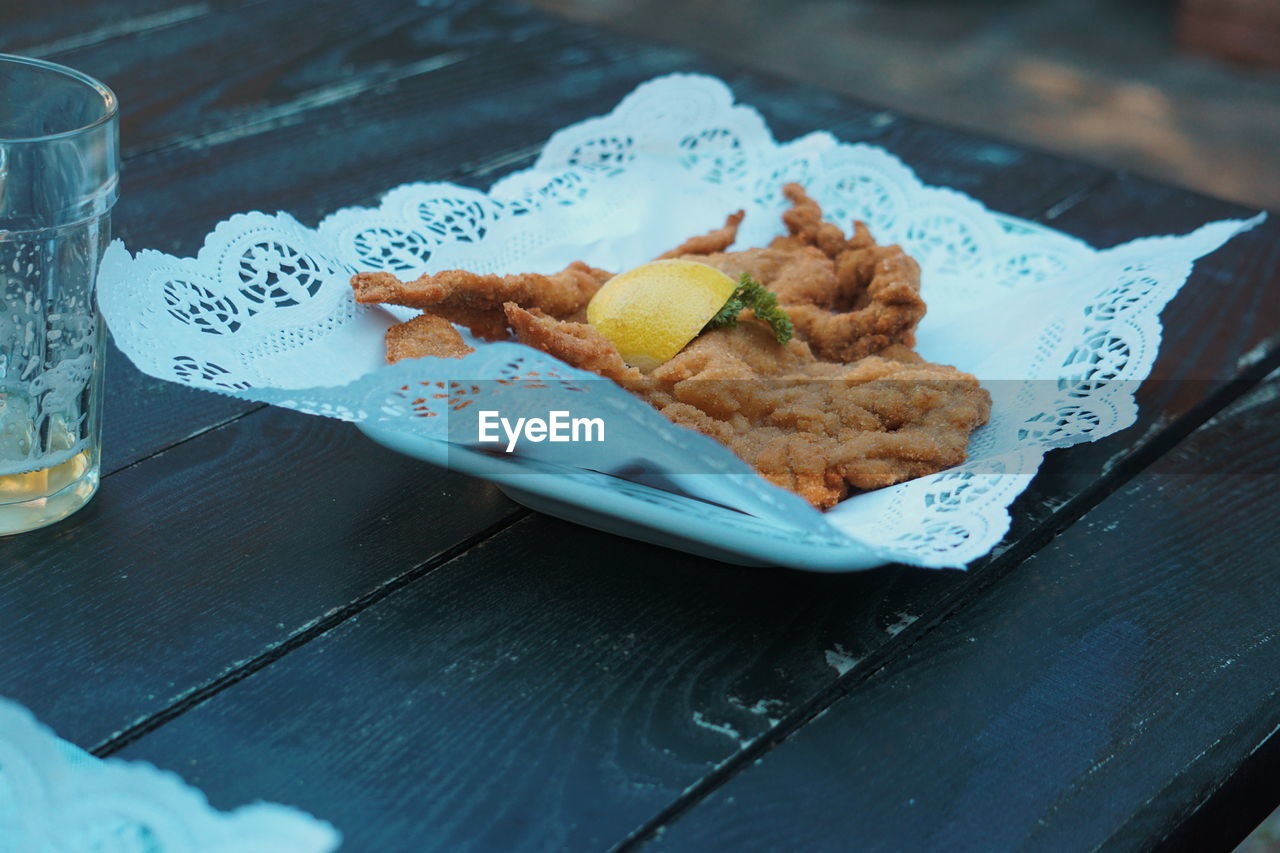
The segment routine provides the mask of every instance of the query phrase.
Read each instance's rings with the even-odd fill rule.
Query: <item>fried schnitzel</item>
[[[406,322],[388,328],[385,339],[388,363],[394,363],[407,358],[419,358],[429,356],[449,358],[461,358],[475,350],[466,344],[457,330],[447,319],[433,314],[424,313]]]
[[[817,360],[809,345],[796,339],[780,346],[766,327],[754,323],[704,333],[669,361],[646,374],[624,363],[612,344],[589,325],[558,320],[508,303],[505,310],[518,340],[572,364],[611,379],[647,401],[670,420],[719,440],[771,482],[798,494],[820,509],[830,507],[855,490],[875,489],[942,470],[964,461],[969,433],[988,419],[991,400],[974,378],[951,367],[928,363],[902,345],[889,346],[880,353],[847,364]]]
[[[731,214],[722,227],[690,239],[658,257],[702,262],[735,278],[745,273],[774,293],[794,324],[796,337],[784,344],[746,310],[742,326],[703,331],[671,359],[646,372],[626,363],[614,343],[584,321],[586,304],[612,273],[576,262],[557,274],[496,276],[449,270],[404,283],[387,273],[361,273],[351,280],[358,302],[387,302],[421,309],[433,320],[401,325],[388,334],[389,355],[394,340],[398,358],[435,347],[443,355],[460,353],[461,339],[416,348],[407,339],[415,331],[438,339],[442,321],[459,323],[485,339],[514,338],[576,367],[607,377],[650,404],[672,421],[719,440],[771,482],[792,491],[819,508],[829,508],[855,491],[879,488],[940,471],[964,461],[969,434],[988,419],[991,399],[974,377],[949,366],[927,363],[910,349],[926,306],[920,296],[920,268],[898,245],[879,246],[860,221],[848,238],[838,226],[823,220],[820,206],[796,183],[783,187],[792,207],[782,215],[788,232],[763,248],[730,251],[744,212]]]
[[[358,303],[387,303],[423,310],[468,328],[476,336],[486,340],[502,340],[510,337],[503,311],[504,302],[512,301],[545,311],[556,317],[571,316],[584,310],[593,295],[614,274],[574,261],[565,270],[549,275],[530,273],[504,276],[479,274],[460,270],[448,270],[404,283],[387,272],[356,273],[351,282]]]

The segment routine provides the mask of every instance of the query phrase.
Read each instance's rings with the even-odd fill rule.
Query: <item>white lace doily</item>
[[[227,814],[212,810],[202,793],[185,785],[179,777],[144,763],[109,759],[101,760],[56,737],[19,704],[0,698],[0,850],[24,853],[64,853],[68,851],[110,851],[114,853],[323,853],[337,848],[341,837],[333,827],[292,808],[266,803],[247,805]]]
[[[1102,252],[1053,230],[992,212],[957,191],[926,186],[897,158],[874,146],[842,143],[821,131],[787,143],[776,142],[757,111],[736,103],[724,83],[706,76],[672,75],[642,84],[609,114],[564,128],[550,139],[534,167],[502,179],[486,193],[450,184],[413,184],[392,189],[377,208],[344,208],[310,229],[285,214],[246,213],[218,224],[195,259],[145,250],[132,257],[118,241],[109,248],[98,279],[100,304],[118,344],[143,371],[163,379],[345,420],[374,422],[445,439],[449,408],[467,404],[468,379],[564,378],[565,409],[606,412],[615,448],[621,435],[630,456],[654,470],[687,474],[690,454],[697,454],[697,470],[725,476],[696,478],[686,491],[771,521],[781,536],[814,535],[864,543],[889,560],[924,566],[960,566],[987,552],[1008,528],[1007,505],[1027,486],[1046,450],[1103,437],[1136,420],[1133,391],[1151,369],[1160,341],[1159,312],[1185,281],[1195,260],[1262,220],[1213,222],[1188,235],[1147,238]],[[347,280],[354,270],[389,270],[405,278],[452,267],[484,272],[555,271],[576,258],[615,271],[635,266],[689,236],[720,225],[729,210],[747,209],[737,247],[762,245],[782,230],[780,186],[789,180],[803,183],[837,224],[864,219],[880,242],[898,242],[921,263],[928,313],[917,336],[922,356],[976,373],[996,399],[991,423],[973,434],[969,463],[940,474],[852,498],[824,514],[761,479],[726,449],[671,423],[619,388],[517,343],[482,344],[463,360],[422,359],[384,366],[382,334],[395,319],[389,311],[355,305]],[[574,382],[593,381],[591,394],[575,394]]]

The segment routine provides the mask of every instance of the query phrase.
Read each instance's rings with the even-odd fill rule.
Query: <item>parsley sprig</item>
[[[745,309],[751,309],[755,317],[767,323],[772,329],[779,344],[786,344],[793,336],[793,325],[788,315],[778,305],[776,295],[746,273],[743,273],[733,293],[723,307],[708,321],[703,331],[724,328],[736,328],[740,313]]]

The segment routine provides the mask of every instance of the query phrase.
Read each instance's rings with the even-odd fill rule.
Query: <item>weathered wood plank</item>
[[[539,517],[521,522],[366,612],[126,748],[122,754],[179,770],[225,808],[260,796],[295,803],[337,823],[353,846],[428,849],[594,848],[609,844],[699,776],[711,772],[793,707],[795,688],[814,689],[821,673],[852,666],[860,650],[843,642],[904,627],[882,621],[886,605],[929,584],[942,591],[955,575],[885,570],[844,577],[736,569],[617,540]],[[1131,761],[1120,751],[1079,801],[1057,803],[1087,821],[1113,789],[1138,796],[1138,781],[1170,778],[1224,727],[1211,708],[1274,709],[1275,631],[1271,564],[1221,549],[1243,536],[1252,516],[1223,494],[1265,484],[1234,451],[1250,435],[1249,452],[1272,453],[1275,403],[1210,427],[1176,461],[1199,471],[1197,455],[1225,446],[1238,462],[1219,478],[1174,472],[1147,475],[961,614],[919,642],[886,689],[877,675],[862,690],[893,690],[896,702],[844,701],[820,721],[853,711],[869,719],[833,729],[776,773],[745,771],[760,789],[716,810],[726,816],[679,846],[690,849],[772,845],[827,849],[866,840],[891,849],[954,838],[971,846],[1007,841],[1003,801],[1010,800],[1009,823],[1036,824],[1016,807],[1062,782],[1052,774],[1087,769],[1109,750],[1156,749],[1161,754]],[[1179,536],[1162,544],[1149,520],[1153,509]],[[1222,505],[1224,515],[1192,523],[1204,505]],[[978,727],[968,748],[952,745],[965,726]],[[869,754],[854,768],[824,757]],[[1106,528],[1129,517],[1125,537]],[[1234,656],[1234,668],[1219,677],[1215,669]],[[1173,713],[1162,703],[1195,702]],[[955,788],[961,769],[976,776]]]
[[[120,754],[180,770],[220,807],[260,797],[299,805],[337,824],[353,849],[598,849],[621,837],[769,725],[768,718],[786,711],[786,684],[816,682],[808,662],[831,655],[851,629],[882,631],[860,602],[890,597],[903,575],[886,570],[843,577],[749,570],[717,564],[539,517],[524,521],[126,748]]]
[[[1280,511],[1275,485],[1280,375],[1207,424],[1052,543],[845,698],[667,828],[658,847],[676,850],[779,844],[805,849],[1149,849],[1187,819],[1280,726],[1280,583],[1273,552],[1280,544],[1280,527],[1259,521]],[[1250,826],[1220,826],[1216,847],[1228,851]]]
[[[4,26],[0,33],[0,51],[41,58],[50,58],[58,53],[173,26],[211,14],[218,9],[238,5],[237,0],[115,0],[87,3],[82,0],[49,0],[45,2],[20,1],[7,3],[4,12]]]
[[[1226,756],[1233,762],[1239,762],[1239,744],[1254,740],[1255,744],[1248,752],[1243,761],[1235,764],[1235,770],[1214,792],[1196,791],[1201,799],[1194,812],[1190,813],[1173,831],[1163,837],[1152,849],[1165,853],[1187,850],[1224,850],[1237,839],[1257,831],[1280,806],[1274,784],[1280,763],[1280,728],[1252,736],[1237,732],[1231,743],[1220,744],[1215,760]],[[1167,796],[1148,805],[1154,818],[1159,819],[1159,813],[1166,808]],[[1140,812],[1130,821],[1130,825],[1142,823],[1148,817]]]
[[[121,139],[126,161],[148,151],[179,144],[215,145],[218,132],[239,133],[247,126],[290,121],[291,116],[341,101],[358,101],[406,77],[418,76],[507,44],[529,42],[536,45],[548,34],[565,28],[553,19],[512,4],[460,0],[427,7],[402,0],[375,0],[354,4],[340,0],[275,0],[216,9],[184,23],[130,37],[58,53],[53,58],[100,78],[114,88],[121,102]]]
[[[160,198],[175,176],[202,194],[199,211],[169,208],[166,233],[181,228],[158,244],[133,230],[132,220],[120,224],[125,241],[173,252],[191,252],[212,221],[246,209],[285,209],[309,225],[341,206],[373,203],[382,192],[407,181],[447,179],[485,188],[506,172],[531,164],[541,143],[563,125],[606,112],[638,84],[660,74],[688,68],[688,56],[568,30],[548,34],[536,43],[519,43],[421,75],[400,80],[374,97],[346,101],[236,130],[236,135],[202,139],[139,159],[126,176],[128,191]],[[760,103],[771,119],[770,107],[784,102],[783,91],[788,91],[792,102],[778,123],[784,138],[795,125],[795,103],[815,102],[809,130],[830,126],[849,139],[873,138],[885,129],[879,113],[837,102],[805,88],[790,88],[729,75],[745,102]],[[216,167],[217,181],[206,178]]]
[[[519,512],[487,484],[419,464],[372,445],[348,425],[269,408],[173,448],[112,476],[89,506],[57,526],[0,542],[0,694],[23,703],[67,738],[89,747],[189,696],[194,691],[273,651],[330,615],[384,589]]]

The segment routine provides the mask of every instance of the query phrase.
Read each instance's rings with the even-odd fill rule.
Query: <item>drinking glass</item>
[[[109,212],[117,197],[118,165],[117,99],[106,86],[77,71],[47,62],[0,53],[0,536],[32,529],[63,519],[89,501],[99,484],[104,333],[94,296],[95,275],[109,236]]]

